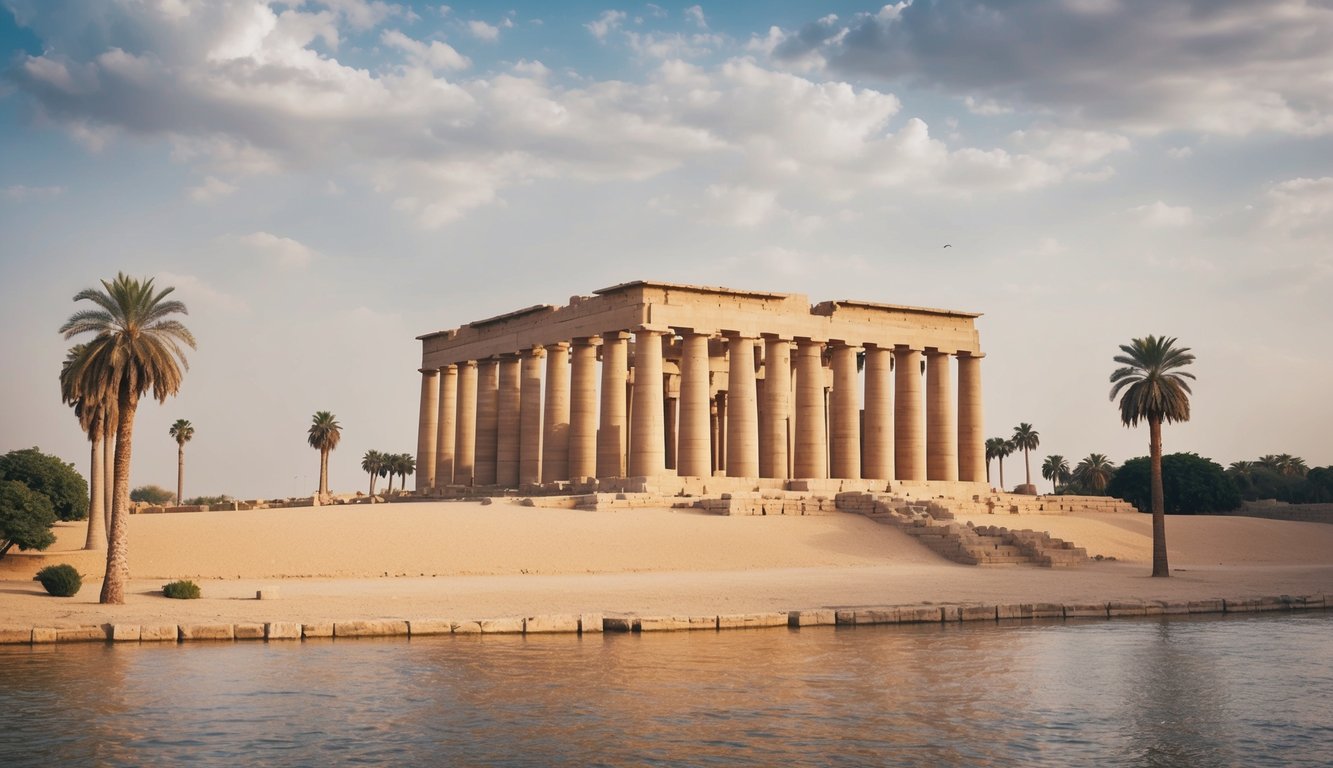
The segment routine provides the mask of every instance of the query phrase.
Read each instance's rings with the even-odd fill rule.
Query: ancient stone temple
[[[417,491],[457,486],[613,485],[620,478],[639,479],[639,486],[669,491],[683,478],[743,478],[755,487],[780,487],[792,480],[968,483],[984,489],[985,470],[979,342],[974,313],[844,300],[812,304],[802,295],[636,281],[573,297],[566,306],[534,306],[423,336],[417,466]]]

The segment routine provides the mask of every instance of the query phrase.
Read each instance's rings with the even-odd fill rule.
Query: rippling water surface
[[[1298,615],[1041,624],[827,628],[573,637],[470,636],[391,640],[112,646],[0,647],[0,766],[51,765],[658,765],[1062,765],[1228,766],[1333,764],[1333,615]]]

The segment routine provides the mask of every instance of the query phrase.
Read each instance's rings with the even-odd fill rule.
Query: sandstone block
[[[725,629],[766,628],[788,626],[788,614],[779,612],[758,613],[723,616],[717,617],[717,629]]]
[[[179,626],[180,638],[183,641],[214,640],[234,640],[234,626],[230,624],[183,624]]]
[[[263,640],[265,637],[265,625],[262,623],[251,623],[250,622],[233,624],[233,635],[235,640]]]
[[[996,606],[990,605],[970,605],[959,607],[959,619],[962,621],[993,621],[998,619],[998,611]]]
[[[824,610],[792,611],[788,615],[788,624],[793,627],[834,625],[836,621],[836,611],[826,609]]]
[[[1144,603],[1137,601],[1127,601],[1124,600],[1108,602],[1107,611],[1108,617],[1133,616],[1141,616],[1146,615],[1146,608]]]
[[[31,642],[35,644],[56,643],[57,631],[55,628],[43,627],[33,627],[31,631]]]
[[[1289,599],[1284,601],[1281,597],[1273,596],[1268,596],[1255,599],[1251,601],[1252,610],[1257,611],[1283,611],[1290,610]]]
[[[611,632],[629,632],[633,631],[638,627],[639,621],[637,617],[617,616],[605,616],[603,622],[604,631]]]
[[[516,618],[503,618],[483,620],[479,622],[482,634],[521,634],[523,631],[523,622],[522,618],[514,617]]]
[[[1209,600],[1190,601],[1188,604],[1188,612],[1191,614],[1214,613],[1219,613],[1224,612],[1224,601],[1221,599],[1207,599]]]
[[[1315,595],[1309,595],[1296,598],[1297,602],[1293,604],[1293,607],[1298,607],[1306,609],[1322,609],[1326,607],[1326,598],[1322,593]]]
[[[280,592],[278,587],[267,587],[256,592],[256,599],[261,600],[275,600],[280,599]]]
[[[475,621],[460,621],[451,623],[451,627],[453,634],[481,634],[482,630],[481,622]]]
[[[1182,600],[1160,600],[1155,602],[1161,614],[1168,615],[1180,615],[1189,613],[1189,602]]]
[[[102,626],[83,626],[71,628],[63,628],[57,629],[56,641],[61,643],[68,642],[103,642],[107,640],[107,630]]]
[[[32,628],[28,627],[23,628],[13,627],[0,627],[0,645],[29,644],[32,642]]]
[[[408,635],[408,626],[406,621],[386,620],[363,621],[334,622],[333,637],[368,637],[399,636]]]
[[[1248,598],[1226,598],[1222,600],[1224,612],[1229,613],[1249,612],[1253,611],[1254,601]]]
[[[109,639],[114,642],[139,642],[142,635],[142,630],[141,625],[112,624],[109,627]]]
[[[1033,618],[1033,604],[1001,604],[996,607],[996,619],[1003,620],[1029,619]]]
[[[575,615],[546,615],[526,617],[523,622],[523,630],[525,634],[560,633],[577,633],[579,629],[579,617]]]
[[[1106,603],[1073,603],[1064,605],[1064,618],[1108,618],[1108,609]]]
[[[942,612],[940,606],[910,606],[898,608],[899,619],[901,623],[937,623],[942,621]]]
[[[144,642],[177,642],[180,638],[179,627],[174,624],[156,624],[152,625],[142,625],[140,628],[140,635],[139,639]]]
[[[302,635],[302,625],[294,622],[271,622],[264,625],[265,637],[268,640],[288,639],[295,640],[301,639]]]
[[[584,634],[597,633],[602,633],[604,630],[604,620],[602,614],[580,614],[578,618],[579,631]]]
[[[320,622],[318,623],[306,623],[302,625],[302,638],[332,638],[334,635],[334,624],[331,622]]]
[[[953,605],[940,606],[941,616],[942,622],[956,622],[961,620],[960,607]]]
[[[898,608],[871,608],[855,611],[852,624],[861,625],[894,624],[899,623]]]
[[[453,622],[448,620],[432,619],[425,620],[412,620],[408,621],[408,629],[409,635],[413,637],[421,636],[452,634],[453,630]]]
[[[856,611],[841,609],[836,611],[835,612],[835,623],[838,625],[850,625],[855,624],[856,618]]]

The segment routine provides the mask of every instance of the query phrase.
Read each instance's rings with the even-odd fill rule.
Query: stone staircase
[[[1032,564],[1044,567],[1074,567],[1088,560],[1085,550],[1043,532],[1028,530],[1012,530],[997,526],[976,526],[958,523],[943,499],[910,500],[891,495],[850,492],[838,494],[835,500],[838,510],[862,514],[880,523],[894,525],[945,558],[962,564],[987,566]]]

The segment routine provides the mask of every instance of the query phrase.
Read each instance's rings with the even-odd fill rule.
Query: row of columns
[[[680,406],[668,431],[663,370],[663,345],[671,329],[642,327],[632,333],[616,332],[423,371],[418,446],[417,490],[446,485],[517,485],[592,477],[658,476],[669,473],[704,477],[714,475],[714,446],[725,459],[721,467],[727,476],[787,478],[841,478],[984,481],[985,475],[979,356],[958,352],[958,389],[955,408],[949,353],[930,348],[864,346],[864,412],[857,368],[858,345],[763,336],[765,376],[761,401],[754,350],[759,338],[724,331],[728,356],[725,400],[719,398],[717,434],[712,419],[708,333],[680,331]],[[827,348],[834,381],[826,404],[823,359]],[[630,335],[635,341],[634,382],[627,393]],[[675,451],[668,462],[668,436]],[[596,346],[601,345],[600,378]]]

